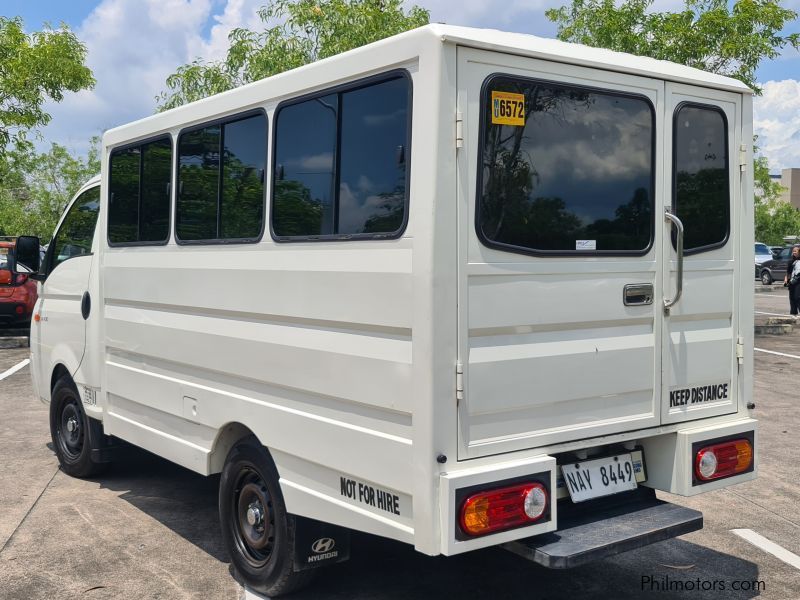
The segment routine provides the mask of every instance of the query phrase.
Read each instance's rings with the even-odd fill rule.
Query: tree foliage
[[[158,96],[159,110],[165,110],[255,81],[294,68],[427,24],[429,20],[429,11],[416,6],[404,11],[401,0],[272,0],[257,13],[265,26],[262,31],[254,31],[242,28],[233,30],[229,37],[230,44],[225,61],[205,62],[199,59],[182,66],[166,80],[168,90]]]
[[[731,4],[725,0],[686,0],[681,12],[651,12],[652,0],[624,0],[620,3],[613,0],[572,0],[571,5],[546,11],[547,18],[558,24],[558,38],[563,40],[671,61],[738,79],[756,91],[760,91],[755,78],[756,69],[763,60],[777,57],[782,49],[788,46],[797,49],[800,42],[800,34],[782,35],[782,28],[797,17],[796,11],[783,8],[777,0],[739,0]]]
[[[8,150],[4,160],[0,162],[0,235],[37,235],[44,241],[49,240],[59,219],[71,198],[86,181],[100,171],[99,148],[99,136],[92,139],[92,146],[86,158],[76,158],[63,146],[54,143],[48,152],[37,154],[30,143],[21,143]]]
[[[675,62],[738,79],[760,93],[755,77],[756,69],[763,60],[776,58],[782,49],[788,47],[796,49],[800,46],[800,33],[782,34],[783,27],[798,17],[795,11],[781,7],[778,0],[739,0],[730,4],[725,0],[685,0],[684,10],[674,13],[649,11],[654,0],[572,0],[571,5],[546,11],[547,17],[558,25],[558,37],[562,40]],[[754,161],[756,239],[771,244],[782,244],[782,236],[800,232],[800,212],[787,203],[780,201],[781,185],[770,178],[766,157],[757,156]]]
[[[779,200],[770,200],[755,203],[755,240],[771,245],[784,245],[783,236],[800,235],[800,210],[794,207],[791,203]]]
[[[57,30],[47,26],[41,31],[29,34],[24,31],[23,21],[19,18],[0,17],[0,159],[8,147],[25,140],[26,133],[50,122],[50,115],[42,108],[47,100],[61,101],[65,91],[76,91],[93,88],[94,82],[91,71],[84,64],[87,49],[63,23]]]
[[[784,236],[800,234],[800,211],[790,203],[779,199],[784,189],[781,184],[770,177],[767,159],[762,156],[756,156],[754,163],[755,204],[754,210],[755,224],[755,240],[771,245],[782,245]]]

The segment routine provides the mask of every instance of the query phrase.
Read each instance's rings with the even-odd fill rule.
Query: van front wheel
[[[249,588],[272,597],[293,591],[307,584],[313,576],[314,571],[296,571],[294,561],[295,531],[295,517],[287,513],[278,482],[277,469],[268,453],[255,438],[251,437],[239,443],[231,449],[221,475],[219,493],[219,504],[221,527],[224,541],[239,579]]]
[[[53,445],[62,470],[70,476],[84,478],[98,474],[106,468],[106,463],[95,462],[92,458],[92,450],[99,448],[102,429],[99,423],[87,417],[77,390],[72,380],[65,376],[58,380],[53,389],[50,406],[50,426]]]

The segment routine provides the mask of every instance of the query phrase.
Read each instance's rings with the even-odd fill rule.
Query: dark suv
[[[761,279],[761,282],[766,285],[770,285],[775,281],[783,282],[788,264],[791,257],[791,247],[785,247],[773,252],[773,259],[765,261],[756,267],[757,271],[756,276]]]

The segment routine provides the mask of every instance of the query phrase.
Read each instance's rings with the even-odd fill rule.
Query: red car
[[[30,324],[33,309],[37,299],[37,289],[36,282],[24,274],[13,274],[10,269],[10,263],[13,259],[15,244],[13,238],[0,239],[0,326],[9,324],[26,326]]]

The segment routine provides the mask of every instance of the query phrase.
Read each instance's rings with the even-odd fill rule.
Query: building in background
[[[796,208],[800,209],[800,168],[790,168],[781,170],[780,183],[783,188],[780,198],[782,201],[789,202]]]

